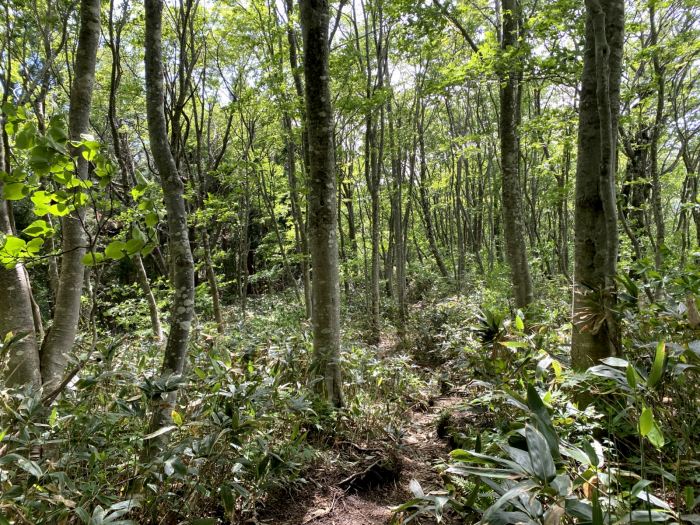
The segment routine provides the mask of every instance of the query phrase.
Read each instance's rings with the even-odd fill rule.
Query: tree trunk
[[[108,45],[110,49],[112,59],[108,111],[108,117],[114,151],[120,170],[125,201],[128,206],[133,204],[130,193],[128,190],[134,178],[134,165],[126,133],[120,133],[120,127],[117,115],[117,98],[119,87],[121,83],[121,33],[123,26],[123,20],[115,25],[113,17],[114,0],[110,4],[108,24],[109,36]],[[135,254],[131,259],[137,271],[137,279],[148,305],[153,335],[157,342],[162,342],[163,335],[159,312],[142,259],[140,254]]]
[[[150,147],[156,167],[159,173],[162,185],[168,225],[170,261],[173,277],[172,281],[174,294],[170,318],[170,326],[161,373],[163,377],[183,375],[187,356],[187,346],[191,323],[194,313],[194,265],[188,237],[187,215],[184,198],[184,187],[179,175],[169,144],[164,109],[163,68],[161,34],[163,0],[145,0],[145,60],[147,116]],[[157,396],[153,401],[153,414],[148,431],[153,432],[168,424],[177,399],[177,390]],[[164,434],[158,438],[150,440],[147,449],[147,456],[164,445]]]
[[[657,271],[661,271],[663,262],[663,252],[665,241],[665,228],[662,205],[661,185],[658,161],[658,155],[659,141],[663,126],[665,94],[665,67],[660,63],[659,55],[655,8],[653,2],[649,4],[650,34],[650,45],[653,49],[652,54],[652,60],[655,84],[657,84],[657,100],[654,123],[651,131],[649,156],[650,160],[650,172],[652,184],[652,207],[655,226],[655,266]]]
[[[31,291],[30,285],[24,265],[20,263],[10,270],[0,263],[0,288],[5,296],[0,302],[0,340],[4,340],[9,332],[16,338],[9,347],[9,361],[5,379],[7,386],[28,386],[35,390],[41,387],[40,359],[37,345],[35,323],[32,310]],[[6,235],[14,235],[7,201],[3,197],[3,183],[0,179],[0,232]],[[4,141],[0,140],[0,167],[6,169]],[[4,128],[4,121],[0,118],[0,130]]]
[[[519,148],[518,131],[520,106],[519,101],[519,75],[513,64],[507,64],[500,76],[500,136],[502,179],[502,202],[507,261],[510,267],[515,303],[518,308],[526,307],[533,299],[533,292],[527,255],[521,198],[522,190],[519,172]],[[518,45],[518,25],[517,21],[519,6],[516,0],[502,0],[502,11],[503,25],[501,47],[503,52],[513,52]]]
[[[615,176],[619,98],[624,22],[624,5],[622,0],[587,0],[586,36],[582,77],[576,182],[574,293],[572,348],[571,352],[574,369],[582,370],[605,357],[617,354],[619,347],[619,327],[613,312],[615,301],[615,276],[618,245],[617,216],[615,202]]]
[[[82,260],[86,250],[86,237],[84,229],[85,209],[78,209],[62,219],[62,247],[61,268],[55,304],[53,323],[43,342],[41,352],[41,369],[44,388],[50,391],[60,384],[70,351],[75,341],[79,321],[84,269]],[[70,97],[69,120],[69,133],[71,141],[82,141],[82,136],[88,129],[95,75],[96,58],[100,35],[100,0],[82,0],[80,8],[80,27],[74,67],[74,73]],[[83,181],[88,178],[88,161],[83,158],[79,149],[75,148],[72,153],[76,163],[76,176]]]
[[[131,259],[137,271],[137,279],[146,299],[149,309],[149,313],[151,321],[151,325],[154,337],[159,344],[163,339],[163,333],[156,301],[148,281],[148,276],[141,257],[140,254],[135,254]]]
[[[313,270],[312,293],[313,304],[312,311],[314,366],[317,373],[323,377],[322,385],[325,397],[334,407],[342,406],[340,355],[340,330],[338,256],[337,237],[337,208],[336,185],[333,144],[333,120],[329,76],[329,49],[328,45],[329,7],[328,0],[301,0],[301,20],[303,32],[305,89],[308,141],[309,145],[309,242]]]
[[[419,102],[420,110],[417,125],[418,142],[420,159],[419,178],[419,184],[420,202],[425,224],[426,234],[429,244],[430,250],[434,258],[441,276],[446,279],[450,277],[446,266],[438,248],[430,203],[430,197],[428,191],[428,171],[425,147],[424,125],[425,115],[425,104],[421,101]]]

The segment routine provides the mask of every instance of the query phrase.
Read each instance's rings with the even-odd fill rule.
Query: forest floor
[[[314,483],[300,493],[273,502],[262,512],[258,523],[286,525],[382,525],[400,522],[390,509],[415,497],[408,486],[412,480],[417,480],[426,494],[442,487],[435,465],[448,460],[450,449],[446,441],[438,437],[436,429],[438,420],[444,411],[451,411],[464,402],[464,398],[450,395],[431,399],[430,406],[414,407],[408,415],[408,424],[404,429],[394,462],[397,468],[385,471],[371,458],[380,457],[385,450],[357,447],[361,452],[365,450],[368,460],[358,462],[358,469],[348,476],[347,472],[329,473],[326,467],[319,467],[319,472],[311,473],[309,477]],[[419,517],[412,523],[423,524],[436,523],[432,517]]]

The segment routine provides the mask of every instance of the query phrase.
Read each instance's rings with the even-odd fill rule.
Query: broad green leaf
[[[145,242],[140,239],[131,239],[126,242],[125,248],[128,254],[132,255],[139,252],[145,246]]]
[[[25,150],[31,148],[34,144],[37,133],[35,125],[31,122],[27,122],[17,134],[15,138],[15,145],[18,149]]]
[[[10,236],[5,237],[5,242],[2,249],[6,254],[13,257],[17,257],[20,253],[26,246],[26,242],[21,238],[9,235]]]
[[[556,470],[550,449],[543,435],[537,429],[530,425],[526,425],[525,431],[529,457],[536,476],[542,482],[548,483],[556,477]]]
[[[235,500],[232,492],[228,484],[221,485],[221,494],[223,506],[227,514],[231,514],[235,509]]]
[[[650,442],[655,448],[660,449],[665,445],[665,439],[657,423],[655,421],[651,430],[648,434],[647,437]]]
[[[661,341],[657,344],[655,357],[647,382],[647,387],[652,388],[658,384],[663,374],[663,367],[666,354],[665,349],[665,343]]]
[[[105,256],[111,259],[117,260],[122,259],[125,255],[126,247],[126,243],[116,240],[118,241],[113,241],[106,247],[105,252]]]
[[[98,252],[89,252],[84,255],[82,259],[82,263],[86,266],[94,266],[104,261],[105,257],[104,253]]]
[[[654,424],[653,413],[648,407],[644,407],[641,414],[639,422],[639,431],[641,436],[643,437],[647,436],[652,429]]]
[[[3,189],[3,198],[9,201],[21,200],[28,195],[28,189],[25,183],[18,182],[12,183],[4,184]]]
[[[26,248],[27,252],[32,255],[36,255],[41,249],[45,241],[41,238],[37,237],[32,239],[27,243]]]
[[[151,212],[146,215],[145,220],[147,226],[152,227],[156,226],[159,222],[159,218],[157,214],[153,212]]]
[[[522,318],[519,315],[515,317],[515,328],[519,331],[523,331],[524,329],[524,323]]]
[[[35,462],[24,457],[14,453],[11,453],[4,456],[0,457],[0,465],[2,465],[14,463],[29,474],[37,478],[42,478],[43,473],[39,465]]]
[[[556,462],[560,459],[559,450],[559,439],[556,432],[547,409],[534,386],[530,382],[527,386],[527,403],[532,413],[532,421],[534,425],[540,432],[546,440],[553,458]]]
[[[28,226],[22,232],[31,237],[35,237],[42,236],[53,233],[54,231],[48,224],[45,220],[41,219],[34,221]]]

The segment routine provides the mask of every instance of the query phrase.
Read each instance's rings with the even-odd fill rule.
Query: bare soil
[[[281,525],[386,525],[400,523],[402,517],[394,514],[391,508],[401,504],[414,497],[408,487],[412,479],[418,480],[425,493],[441,489],[441,483],[435,466],[448,458],[449,448],[446,442],[437,436],[436,425],[441,413],[463,402],[464,397],[442,397],[434,400],[433,404],[425,410],[413,409],[410,414],[410,420],[401,440],[397,458],[400,468],[393,477],[389,476],[383,481],[372,478],[376,471],[382,476],[381,465],[365,465],[349,476],[343,475],[341,479],[335,479],[327,472],[309,477],[316,482],[292,497],[280,498],[270,502],[260,515],[258,523]],[[421,516],[411,522],[418,524],[430,524],[436,521],[428,516]],[[365,478],[371,479],[365,485]]]

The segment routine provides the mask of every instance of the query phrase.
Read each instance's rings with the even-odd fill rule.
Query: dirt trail
[[[393,516],[390,508],[404,502],[413,497],[408,485],[412,479],[418,480],[426,493],[440,488],[440,481],[434,468],[436,463],[447,459],[449,452],[447,444],[436,436],[436,424],[441,412],[456,406],[464,401],[464,397],[442,397],[436,399],[433,405],[426,410],[412,410],[410,421],[403,435],[399,452],[402,469],[398,480],[379,488],[356,492],[346,491],[336,485],[321,487],[314,492],[296,501],[288,500],[286,509],[275,509],[274,516],[261,518],[259,523],[281,525],[386,525],[392,523]],[[433,519],[423,518],[412,522],[418,524],[434,523]]]

